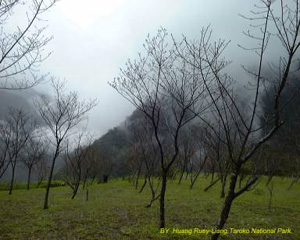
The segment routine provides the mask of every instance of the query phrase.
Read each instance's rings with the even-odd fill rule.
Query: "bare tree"
[[[225,137],[222,133],[221,122],[219,121],[214,124],[210,122],[210,127],[203,127],[200,132],[204,143],[207,154],[212,161],[214,165],[215,171],[217,172],[218,176],[217,180],[212,182],[209,187],[209,188],[215,185],[216,182],[220,180],[221,182],[221,192],[220,197],[223,198],[225,197],[225,188],[228,175],[231,171],[232,165],[227,153],[227,148],[225,143],[221,140]]]
[[[34,169],[35,172],[37,176],[37,183],[36,188],[39,188],[41,184],[47,177],[49,172],[49,168],[47,162],[48,164],[49,155],[48,151],[47,151],[42,159],[35,164]]]
[[[200,175],[200,174],[204,168],[205,165],[208,158],[205,154],[200,151],[199,150],[199,154],[195,154],[193,158],[190,159],[191,172],[190,175],[190,189],[192,189],[195,183]]]
[[[0,180],[8,168],[9,166],[8,154],[9,140],[7,131],[7,127],[4,121],[0,125],[0,136],[1,134],[0,141],[0,162]]]
[[[140,173],[144,175],[144,182],[139,192],[140,194],[148,183],[151,193],[151,199],[149,203],[146,207],[148,208],[152,206],[153,202],[159,199],[160,195],[157,194],[161,182],[161,178],[157,176],[159,176],[159,150],[156,144],[152,126],[149,121],[150,120],[143,115],[133,121],[129,122],[127,128],[131,131],[132,145],[132,149],[134,153],[134,158],[137,159],[137,163],[135,165],[136,168],[138,168],[136,172],[138,172],[136,179],[137,184]]]
[[[97,105],[97,100],[81,101],[79,99],[78,93],[72,92],[65,94],[64,91],[65,83],[57,81],[52,81],[52,86],[54,91],[54,95],[52,100],[48,97],[44,95],[40,95],[39,98],[35,102],[38,111],[52,137],[52,143],[54,147],[54,153],[52,158],[52,162],[47,186],[46,191],[44,205],[44,209],[48,209],[48,200],[50,188],[51,183],[56,160],[60,154],[63,149],[63,142],[68,136],[76,126],[86,119],[86,115],[91,109]]]
[[[93,142],[94,136],[92,135],[88,135],[87,138],[87,143],[85,147],[87,152],[86,155],[85,163],[83,166],[83,171],[82,169],[83,175],[82,179],[83,183],[83,190],[88,188],[88,181],[89,179],[93,180],[96,176],[98,172],[97,161],[97,157],[96,150],[93,146]]]
[[[244,32],[249,37],[258,42],[258,46],[250,49],[258,56],[258,67],[253,72],[244,67],[248,75],[249,73],[256,81],[250,85],[254,91],[251,102],[242,106],[238,104],[238,97],[234,93],[234,87],[232,84],[232,79],[223,71],[227,64],[222,55],[228,43],[228,42],[221,40],[211,44],[211,32],[209,28],[203,29],[200,41],[196,43],[185,40],[185,46],[184,51],[178,47],[178,54],[190,64],[198,68],[201,72],[204,82],[205,87],[213,104],[212,116],[214,116],[216,122],[220,122],[221,131],[221,135],[216,132],[214,128],[207,119],[202,119],[211,129],[214,133],[225,145],[227,149],[227,154],[232,165],[232,171],[227,195],[216,228],[221,230],[227,221],[233,201],[252,187],[257,182],[258,178],[255,174],[248,179],[242,188],[236,189],[237,182],[242,169],[245,164],[251,160],[261,146],[270,139],[283,124],[281,117],[281,109],[287,104],[281,100],[282,93],[286,87],[296,53],[300,45],[298,36],[300,24],[300,7],[298,0],[292,1],[283,1],[260,0],[261,6],[257,6],[257,11],[251,11],[255,15],[247,19],[258,22],[255,26],[259,29],[258,33]],[[264,83],[266,79],[263,75],[263,66],[268,66],[266,52],[272,39],[279,39],[285,55],[280,56],[276,74],[273,81],[274,87],[274,96],[273,103],[274,113],[269,120],[273,125],[263,136],[259,137],[260,128],[257,124],[260,118],[259,104],[259,100],[264,90]],[[205,83],[213,78],[214,84],[217,88],[212,89]],[[212,235],[211,239],[215,240],[219,237],[218,233]],[[186,58],[186,50],[190,53],[190,57]],[[246,109],[251,114],[245,114],[242,111]],[[274,67],[274,63],[269,65]]]
[[[85,189],[88,185],[88,183],[87,183],[90,178],[92,184],[93,182],[97,176],[98,172],[100,171],[98,161],[97,151],[95,147],[92,145],[88,147],[87,156],[86,155],[87,161],[88,162],[84,165],[83,172],[83,189]]]
[[[195,153],[196,149],[196,145],[195,140],[191,134],[190,129],[186,129],[188,130],[183,131],[180,137],[181,141],[181,143],[179,147],[179,156],[177,160],[177,164],[179,168],[180,172],[180,174],[178,184],[180,184],[182,180],[185,173],[188,174],[188,170],[190,172],[194,171],[191,167],[190,163],[192,163],[191,159]]]
[[[31,173],[35,165],[39,163],[45,157],[46,149],[46,143],[42,137],[40,136],[36,136],[32,135],[28,140],[23,149],[21,153],[21,159],[22,163],[26,166],[28,170],[27,185],[27,190],[31,189],[30,188]]]
[[[1,29],[0,34],[0,89],[6,89],[10,90],[17,89],[24,89],[32,87],[45,79],[46,75],[39,75],[37,71],[40,63],[46,59],[49,55],[49,53],[43,53],[43,48],[53,37],[45,37],[44,34],[46,28],[43,24],[42,16],[47,10],[53,6],[56,0],[32,0],[28,1],[12,0],[6,0],[4,1],[0,1],[0,25]],[[14,12],[18,12],[18,14],[23,13],[21,22],[18,22],[18,19],[13,17],[17,14]]]
[[[89,171],[91,166],[85,166],[89,164],[87,156],[89,149],[90,151],[91,141],[87,142],[84,141],[84,133],[82,132],[76,136],[75,135],[73,144],[69,142],[67,143],[67,147],[66,147],[64,159],[65,161],[65,181],[71,188],[73,192],[71,198],[74,199],[78,191],[79,187],[80,184],[84,177],[84,170]],[[70,147],[71,146],[75,147],[74,148],[71,152]],[[87,180],[86,178],[85,181]]]
[[[20,154],[26,143],[30,137],[36,126],[36,122],[34,121],[22,110],[12,108],[9,110],[9,114],[7,118],[3,123],[1,127],[1,136],[5,143],[5,149],[7,157],[8,162],[11,167],[11,179],[10,183],[9,194],[12,194],[13,186],[15,178],[15,174],[16,166],[19,160]]]
[[[173,47],[168,45],[167,34],[166,29],[161,29],[156,36],[152,38],[148,37],[144,46],[146,53],[144,58],[140,53],[137,61],[128,61],[126,68],[121,70],[120,77],[116,78],[111,84],[120,94],[130,102],[147,117],[152,126],[156,143],[159,149],[159,157],[162,180],[160,194],[160,227],[165,228],[165,197],[167,185],[167,178],[169,171],[176,160],[179,152],[179,135],[183,126],[192,121],[197,114],[201,114],[206,108],[207,104],[205,100],[203,83],[199,77],[199,71],[195,68],[187,65],[179,58],[175,55]]]

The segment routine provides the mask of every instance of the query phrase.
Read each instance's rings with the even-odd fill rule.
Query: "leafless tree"
[[[47,151],[44,157],[37,162],[34,167],[34,170],[37,176],[37,183],[36,187],[39,188],[42,182],[47,178],[49,171],[48,163],[49,155],[48,151]]]
[[[40,64],[43,61],[49,56],[49,53],[43,53],[45,45],[53,38],[51,37],[45,37],[44,33],[46,28],[43,24],[42,17],[47,10],[53,6],[56,0],[32,0],[28,1],[12,0],[0,1],[0,25],[1,29],[0,34],[0,89],[6,89],[10,90],[17,89],[26,89],[34,86],[45,79],[46,75],[39,75],[37,71]],[[20,18],[20,13],[24,13],[20,20],[15,17],[17,12]]]
[[[191,168],[190,179],[190,189],[192,189],[197,180],[200,175],[200,174],[204,168],[205,165],[208,158],[208,156],[201,152],[203,151],[199,151],[199,154],[196,153],[190,160],[191,160],[190,164]]]
[[[225,189],[227,178],[231,171],[232,164],[229,158],[227,152],[227,148],[225,143],[221,140],[224,138],[224,134],[222,134],[221,122],[219,121],[215,123],[210,122],[210,127],[203,127],[200,132],[205,146],[206,151],[208,156],[212,161],[214,165],[214,168],[219,177],[209,185],[209,188],[206,188],[206,191],[211,187],[215,185],[219,181],[221,181],[221,192],[220,197],[223,198],[225,197]]]
[[[192,172],[191,165],[190,166],[191,160],[192,158],[195,153],[196,149],[196,145],[195,140],[191,134],[189,128],[188,130],[182,131],[180,138],[181,139],[179,149],[179,155],[177,161],[177,163],[180,173],[178,184],[180,184],[185,173],[187,177],[188,172]]]
[[[250,177],[244,185],[240,189],[236,189],[237,182],[242,169],[245,164],[251,160],[261,146],[270,139],[283,124],[281,117],[281,110],[285,104],[281,99],[282,93],[288,83],[288,77],[292,69],[293,62],[300,44],[298,36],[300,24],[300,9],[298,0],[290,1],[282,1],[260,0],[256,10],[251,12],[255,15],[247,19],[253,21],[258,21],[255,25],[258,29],[257,33],[245,32],[245,35],[258,42],[258,46],[248,49],[253,51],[258,58],[257,69],[251,72],[248,68],[244,67],[245,71],[255,79],[255,83],[249,85],[254,91],[250,103],[242,106],[238,104],[238,97],[234,92],[234,85],[232,85],[232,79],[223,71],[228,62],[222,58],[222,54],[226,47],[228,42],[222,40],[215,42],[211,42],[211,32],[209,28],[203,29],[200,41],[196,43],[185,40],[185,43],[183,51],[178,45],[178,54],[184,58],[189,64],[198,68],[201,72],[204,82],[205,87],[213,104],[212,116],[214,116],[216,122],[221,121],[222,136],[219,135],[206,119],[202,119],[221,140],[226,145],[227,153],[232,165],[232,171],[227,195],[216,228],[221,230],[227,221],[233,201],[252,187],[258,180],[257,176]],[[283,48],[284,54],[280,56],[274,83],[274,98],[273,103],[274,113],[269,120],[274,124],[263,136],[259,137],[260,128],[257,124],[260,117],[259,104],[259,100],[264,90],[264,83],[266,79],[263,75],[263,66],[268,66],[266,52],[273,39],[279,40]],[[205,82],[212,79],[216,88],[211,89]],[[220,236],[217,233],[212,235],[211,239],[215,240]],[[242,114],[245,108],[251,114]],[[187,50],[190,54],[190,58],[185,57]],[[274,65],[270,64],[274,70]]]
[[[0,162],[0,180],[8,168],[9,166],[8,153],[9,141],[7,133],[7,127],[4,121],[0,125],[0,132],[1,136],[0,141]]]
[[[30,186],[31,174],[34,167],[36,165],[44,158],[45,158],[46,150],[46,143],[42,137],[40,136],[35,136],[33,133],[32,136],[30,136],[23,149],[21,152],[21,160],[28,170],[27,186],[27,190],[29,190]]]
[[[93,136],[89,134],[87,142],[88,143],[86,147],[87,151],[85,164],[83,166],[83,180],[82,178],[83,184],[83,189],[86,189],[88,186],[88,180],[92,180],[96,178],[98,172],[97,161],[97,153],[95,148],[92,143]]]
[[[146,207],[148,208],[152,206],[153,202],[160,198],[160,195],[156,193],[158,192],[161,181],[161,179],[158,172],[159,168],[159,163],[158,158],[159,154],[159,150],[156,144],[152,126],[149,122],[149,119],[144,116],[139,118],[134,122],[132,122],[126,127],[130,130],[131,134],[133,150],[135,154],[134,158],[138,160],[136,164],[138,174],[136,178],[138,180],[140,172],[144,177],[144,183],[138,193],[141,193],[148,183],[151,193],[151,199],[149,203]]]
[[[207,101],[205,100],[203,83],[200,78],[199,72],[196,67],[189,66],[174,54],[174,47],[168,43],[167,33],[165,29],[161,29],[156,36],[152,38],[148,37],[144,46],[146,53],[145,57],[139,54],[138,60],[133,61],[129,60],[126,65],[126,69],[121,69],[120,77],[116,78],[111,84],[120,94],[130,102],[147,117],[152,126],[155,140],[159,150],[159,157],[162,180],[160,194],[160,227],[165,228],[165,197],[167,185],[167,178],[169,171],[176,160],[179,152],[179,135],[183,126],[192,121],[197,114],[201,114],[207,108]]]
[[[1,129],[1,136],[4,141],[5,145],[5,149],[7,156],[7,161],[11,168],[11,178],[9,192],[10,196],[12,194],[13,186],[15,178],[15,172],[18,161],[22,150],[30,137],[36,126],[36,122],[30,118],[31,117],[22,110],[11,108],[9,111],[8,117],[6,119],[2,124]]]
[[[91,144],[91,140],[85,139],[88,136],[84,136],[84,131],[72,137],[74,139],[73,144],[68,141],[66,149],[64,158],[65,162],[65,175],[64,179],[67,184],[71,187],[73,193],[71,198],[74,199],[78,191],[81,182],[85,176],[85,181],[84,186],[86,183],[87,178],[90,168],[89,164],[87,156],[90,149]],[[70,146],[74,147],[74,149],[70,151]],[[84,176],[84,170],[86,171]]]
[[[52,143],[54,147],[54,153],[52,158],[52,162],[47,186],[46,191],[44,205],[44,209],[48,209],[48,200],[50,188],[51,183],[56,160],[60,154],[63,149],[63,145],[64,141],[72,132],[76,126],[86,119],[86,115],[91,109],[97,105],[97,100],[81,101],[79,99],[78,93],[74,92],[71,92],[67,94],[64,93],[65,84],[66,83],[52,80],[52,85],[54,92],[53,99],[41,94],[35,102],[36,107],[39,113],[52,137]]]
[[[96,178],[97,176],[97,182],[100,183],[107,183],[113,171],[115,164],[114,160],[115,160],[116,157],[118,157],[118,153],[115,152],[115,150],[110,151],[110,149],[105,149],[100,146],[101,147],[99,147],[95,149],[96,153],[96,163],[94,167],[97,169]]]

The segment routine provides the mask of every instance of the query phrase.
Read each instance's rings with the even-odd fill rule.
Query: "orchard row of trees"
[[[58,158],[65,149],[69,149],[68,139],[77,131],[76,127],[85,120],[88,112],[98,104],[96,100],[81,101],[77,93],[73,92],[65,93],[65,83],[53,80],[51,81],[54,92],[53,96],[41,95],[35,100],[35,112],[31,115],[24,109],[11,109],[6,117],[1,117],[0,132],[0,147],[1,151],[0,168],[0,179],[10,166],[11,172],[11,177],[9,194],[12,194],[17,164],[21,161],[28,168],[28,181],[27,188],[29,188],[31,173],[35,168],[40,182],[47,176],[48,180],[45,197],[44,205],[44,209],[48,209],[48,200],[50,188],[56,162]],[[52,40],[52,36],[47,36],[44,34],[47,27],[43,18],[46,12],[55,5],[56,0],[33,0],[28,1],[10,0],[6,1],[0,1],[0,24],[1,28],[0,37],[0,90],[19,90],[31,88],[42,82],[49,81],[49,74],[40,73],[39,68],[41,63],[51,55],[43,50],[47,44]],[[65,155],[69,155],[66,151]]]
[[[149,130],[150,135],[149,140],[142,135],[143,142],[139,144],[139,151],[145,155],[144,160],[149,156],[143,149],[145,139],[149,148],[154,141],[154,149],[152,159],[157,158],[159,166],[159,176],[161,180],[159,194],[160,216],[160,227],[165,228],[165,198],[168,176],[180,155],[180,147],[183,140],[183,130],[197,120],[205,127],[196,132],[200,134],[202,144],[211,146],[213,158],[223,170],[220,179],[224,183],[228,177],[229,183],[224,202],[216,228],[223,229],[228,218],[232,205],[237,198],[255,185],[260,177],[252,162],[256,161],[260,162],[263,146],[285,125],[281,114],[284,108],[293,99],[293,94],[284,99],[284,94],[291,81],[289,76],[295,69],[300,42],[298,37],[300,24],[300,12],[299,1],[281,1],[261,0],[250,17],[242,16],[252,22],[253,31],[244,32],[254,43],[253,47],[241,46],[246,50],[253,52],[257,59],[254,70],[244,66],[246,80],[250,74],[251,80],[246,88],[250,98],[243,102],[241,97],[237,92],[235,81],[225,70],[229,63],[223,55],[230,41],[220,39],[216,41],[212,41],[212,32],[209,27],[203,28],[199,40],[191,41],[185,38],[178,42],[174,37],[169,38],[166,30],[162,28],[154,38],[147,37],[145,45],[145,55],[140,54],[137,60],[129,60],[119,76],[110,84],[142,113],[149,126],[144,132]],[[262,110],[260,102],[267,92],[272,95],[269,106],[271,110],[268,115]],[[209,160],[209,152],[201,146],[197,155],[201,160],[199,165]],[[268,58],[268,51],[271,44],[281,47],[276,57]],[[247,180],[239,187],[239,179],[243,178],[244,170],[250,165],[251,173]],[[271,77],[266,76],[264,68],[269,66],[273,72]],[[220,236],[216,232],[210,239],[215,240]],[[190,153],[186,147],[186,154]],[[260,125],[263,120],[264,126]],[[278,62],[273,61],[277,58]]]
[[[77,92],[65,93],[65,83],[53,80],[52,85],[54,92],[54,96],[40,95],[34,102],[36,109],[36,116],[27,114],[21,108],[20,110],[11,108],[7,117],[0,122],[0,145],[1,149],[0,170],[0,179],[10,166],[11,172],[11,177],[9,194],[12,194],[13,187],[15,179],[15,173],[18,162],[20,161],[28,168],[28,177],[27,188],[29,189],[31,173],[35,166],[38,174],[39,184],[47,175],[48,179],[45,198],[44,209],[48,208],[48,200],[51,183],[54,173],[55,163],[63,151],[66,157],[66,163],[70,157],[69,145],[75,148],[71,163],[74,164],[73,159],[80,168],[82,159],[86,154],[82,144],[83,136],[81,133],[79,136],[73,137],[79,131],[77,127],[86,119],[87,112],[97,105],[97,100],[80,101]],[[76,195],[77,189],[76,185],[73,193]],[[51,163],[47,173],[47,166]],[[70,139],[76,139],[75,143]]]
[[[245,31],[245,35],[254,41],[252,46],[239,46],[253,54],[256,60],[254,69],[243,66],[246,75],[240,78],[252,80],[248,83],[246,90],[249,99],[245,100],[238,92],[236,82],[226,70],[230,62],[225,57],[224,53],[230,42],[222,39],[213,42],[211,27],[203,28],[199,39],[191,41],[184,37],[180,42],[161,28],[155,37],[148,36],[144,45],[144,55],[140,54],[136,60],[129,60],[117,78],[109,84],[125,98],[135,106],[137,110],[124,126],[125,138],[110,144],[110,133],[118,134],[119,129],[115,129],[93,145],[91,138],[79,133],[76,127],[85,120],[87,112],[97,105],[97,100],[80,101],[77,92],[64,93],[64,84],[58,81],[52,81],[53,96],[40,95],[35,101],[36,112],[39,117],[35,120],[21,110],[11,110],[7,118],[1,121],[1,154],[0,172],[1,176],[10,166],[11,170],[10,195],[13,188],[16,166],[21,159],[28,168],[29,176],[34,165],[42,164],[43,155],[49,154],[50,162],[44,205],[47,210],[51,183],[57,159],[61,156],[64,160],[63,177],[72,190],[72,198],[75,197],[81,183],[87,188],[88,178],[95,179],[101,168],[105,181],[114,168],[118,174],[132,174],[137,188],[142,176],[143,182],[140,192],[148,184],[151,190],[150,207],[154,200],[159,200],[160,212],[159,219],[161,228],[166,227],[165,214],[165,199],[169,178],[177,174],[179,183],[188,172],[192,188],[201,172],[210,172],[213,177],[211,186],[218,181],[222,183],[221,196],[224,202],[216,228],[223,229],[228,218],[232,205],[237,197],[254,187],[262,174],[274,175],[280,172],[275,166],[285,166],[290,174],[286,163],[278,164],[286,155],[277,153],[273,146],[285,139],[283,146],[291,141],[295,154],[288,154],[294,170],[293,175],[295,181],[299,179],[298,144],[297,134],[293,134],[298,127],[296,117],[284,113],[297,98],[298,88],[291,79],[294,71],[297,77],[300,18],[300,5],[298,0],[279,1],[269,0],[260,0],[250,17],[241,16],[252,22],[253,31]],[[47,75],[37,74],[38,65],[50,54],[43,54],[43,48],[51,39],[43,36],[45,28],[36,23],[41,19],[42,14],[52,7],[55,1],[34,0],[26,2],[14,0],[0,2],[0,23],[3,29],[0,34],[0,88],[9,90],[29,88],[46,79]],[[26,24],[11,32],[4,25],[14,16],[13,11],[20,6],[30,10],[26,12]],[[272,56],[272,62],[268,56],[275,45],[279,55]],[[220,236],[216,232],[210,239],[215,240]],[[266,68],[270,69],[271,74],[266,74]]]

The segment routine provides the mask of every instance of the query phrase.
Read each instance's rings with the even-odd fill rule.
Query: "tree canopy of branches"
[[[9,194],[12,194],[13,186],[15,178],[15,174],[16,166],[18,162],[21,152],[24,148],[25,144],[27,143],[36,127],[36,122],[29,117],[24,111],[12,108],[9,112],[9,114],[5,121],[1,123],[1,128],[0,132],[4,147],[4,151],[5,151],[2,155],[1,163],[2,167],[2,176],[9,165],[11,166],[11,180],[10,185]]]
[[[232,165],[232,172],[227,195],[216,228],[222,230],[228,218],[233,201],[239,196],[251,188],[256,182],[258,178],[255,173],[248,180],[240,189],[236,188],[238,178],[244,165],[253,158],[262,145],[273,137],[273,136],[283,124],[281,116],[281,110],[284,105],[281,101],[282,95],[288,84],[288,77],[292,69],[293,62],[300,44],[298,36],[300,24],[300,14],[299,1],[280,1],[260,0],[256,10],[252,11],[253,16],[249,17],[242,16],[248,20],[257,22],[253,24],[259,30],[254,32],[248,31],[245,32],[246,36],[258,43],[255,47],[248,48],[242,47],[247,50],[253,51],[257,57],[257,67],[253,72],[246,67],[243,67],[247,74],[250,74],[255,81],[248,86],[248,91],[253,90],[252,99],[248,104],[239,104],[241,99],[235,92],[233,80],[223,71],[227,64],[226,60],[222,56],[223,51],[225,50],[228,42],[221,40],[214,42],[211,41],[211,30],[208,28],[203,28],[200,40],[196,43],[185,40],[183,45],[177,45],[178,54],[189,64],[197,68],[201,73],[205,88],[212,102],[212,110],[209,118],[203,120],[211,130],[214,135],[226,146],[227,155]],[[261,128],[257,124],[262,116],[259,110],[259,101],[265,89],[264,87],[267,80],[264,76],[263,66],[269,66],[276,70],[273,92],[274,97],[272,103],[273,109],[273,113],[269,121],[272,119],[272,125],[260,138],[258,132]],[[284,54],[278,57],[279,64],[268,63],[267,52],[272,41],[279,41],[281,44]],[[218,87],[212,89],[205,82],[209,82]],[[218,233],[212,235],[212,240],[216,240],[219,236]],[[218,124],[211,125],[211,120]]]
[[[54,95],[52,99],[44,95],[40,95],[39,98],[35,102],[38,111],[48,131],[50,132],[52,143],[54,147],[54,153],[52,158],[52,162],[50,170],[50,173],[46,190],[44,205],[44,209],[48,209],[48,200],[50,188],[51,183],[55,164],[57,158],[63,149],[63,142],[69,135],[73,133],[72,130],[74,130],[76,126],[86,119],[86,114],[93,108],[97,105],[97,100],[81,101],[79,99],[78,93],[72,92],[65,94],[64,91],[65,84],[66,83],[52,80],[52,86],[54,91]]]
[[[68,141],[65,152],[64,156],[65,166],[65,175],[64,179],[67,184],[71,187],[73,193],[71,198],[74,199],[78,191],[81,181],[84,180],[84,186],[86,181],[91,167],[91,162],[89,162],[88,151],[92,149],[90,148],[91,144],[91,138],[89,139],[83,132],[73,136],[74,140],[72,142]],[[75,149],[71,150],[71,148],[72,147]]]
[[[244,31],[245,35],[255,41],[256,46],[248,48],[241,46],[251,54],[253,51],[257,59],[257,67],[253,70],[243,67],[247,76],[251,76],[254,82],[249,83],[247,91],[251,92],[251,100],[246,102],[237,94],[235,82],[224,70],[230,62],[223,57],[223,53],[230,42],[223,40],[212,41],[212,30],[208,27],[202,29],[199,41],[190,41],[185,38],[179,43],[173,38],[171,45],[167,40],[167,32],[162,28],[154,38],[148,37],[144,46],[147,55],[139,54],[138,60],[133,61],[129,60],[119,77],[114,80],[110,85],[146,116],[151,124],[159,151],[162,174],[162,184],[160,198],[160,227],[165,227],[165,220],[164,201],[167,183],[167,174],[179,154],[180,133],[184,125],[190,123],[195,117],[199,118],[209,131],[209,135],[214,139],[214,145],[221,146],[218,151],[225,155],[227,163],[221,166],[225,169],[223,181],[229,170],[231,174],[230,183],[216,229],[222,229],[227,221],[233,201],[252,187],[258,180],[257,173],[253,172],[244,185],[237,189],[237,182],[246,164],[259,155],[258,151],[264,143],[270,140],[284,123],[281,114],[281,110],[286,104],[281,101],[284,90],[289,83],[289,77],[300,43],[298,36],[300,25],[300,5],[298,0],[288,1],[283,1],[260,0],[255,10],[251,11],[254,16],[244,18],[257,23],[250,25],[256,28],[252,31]],[[273,99],[272,103],[273,111],[268,121],[272,123],[271,127],[260,136],[261,128],[258,123],[263,116],[260,110],[259,102],[265,90],[267,79],[264,75],[264,66],[270,66],[272,70],[276,70],[273,79]],[[272,41],[279,42],[282,49],[283,54],[278,57],[278,63],[270,62],[267,54]],[[220,236],[216,232],[211,239],[215,240]]]
[[[52,37],[45,37],[44,33],[46,28],[42,22],[42,17],[45,12],[55,4],[56,0],[32,0],[28,1],[12,0],[7,0],[3,1],[0,1],[0,24],[1,28],[0,35],[0,88],[9,90],[16,89],[24,89],[32,87],[45,79],[46,75],[38,75],[38,65],[42,62],[49,56],[49,53],[43,53],[43,49]],[[21,23],[14,16],[18,13],[19,18],[23,13]]]
[[[34,167],[40,162],[42,162],[46,155],[46,141],[40,136],[38,136],[40,133],[36,134],[32,134],[29,138],[24,147],[21,153],[21,160],[28,170],[27,185],[27,190],[29,190],[30,186],[31,174]]]
[[[145,56],[139,55],[138,59],[134,61],[129,60],[126,65],[126,68],[121,70],[120,77],[115,78],[111,85],[116,90],[146,116],[152,127],[156,143],[158,147],[162,181],[160,195],[160,227],[165,228],[165,196],[167,184],[167,176],[179,153],[179,135],[183,126],[190,122],[198,115],[205,111],[208,105],[204,91],[204,87],[203,82],[200,77],[200,73],[195,67],[188,65],[180,58],[175,54],[174,47],[168,40],[168,35],[166,29],[160,29],[155,37],[152,38],[148,37],[144,46],[146,52]]]

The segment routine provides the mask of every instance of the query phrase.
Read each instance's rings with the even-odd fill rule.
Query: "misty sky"
[[[68,88],[78,91],[81,98],[99,98],[99,105],[89,114],[89,131],[95,132],[97,136],[104,134],[108,129],[118,125],[135,109],[113,89],[106,83],[119,75],[119,68],[123,66],[128,58],[135,58],[138,51],[142,51],[142,45],[148,33],[155,35],[158,29],[162,26],[179,39],[183,33],[190,39],[197,39],[200,34],[201,28],[210,24],[214,32],[214,37],[233,40],[226,52],[230,59],[239,63],[243,58],[244,52],[236,46],[243,41],[242,31],[248,28],[249,22],[238,16],[239,13],[248,14],[254,1],[226,0],[205,1],[201,0],[88,0],[83,1],[75,0],[61,0],[44,17],[48,22],[47,34],[55,36],[53,40],[47,45],[46,50],[53,51],[52,56],[42,64],[41,72],[49,72],[54,76],[68,81]],[[46,91],[50,88],[44,84],[35,88],[36,91]],[[234,64],[230,68],[235,68],[239,64]]]

